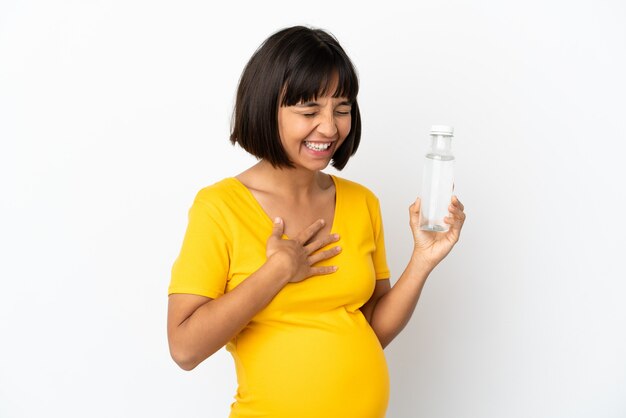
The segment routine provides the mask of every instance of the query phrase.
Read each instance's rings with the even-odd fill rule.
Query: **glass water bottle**
[[[449,229],[449,225],[444,222],[444,217],[448,216],[448,208],[451,202],[454,180],[453,174],[455,158],[452,152],[451,144],[453,136],[453,128],[445,125],[432,125],[430,135],[430,147],[425,156],[424,163],[421,194],[421,218],[420,229],[429,231],[444,232]]]

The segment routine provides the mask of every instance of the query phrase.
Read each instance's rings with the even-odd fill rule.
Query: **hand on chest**
[[[375,286],[375,272],[372,255],[375,250],[374,235],[370,225],[352,220],[345,217],[337,216],[333,232],[337,232],[341,238],[336,244],[342,246],[342,252],[331,259],[321,262],[316,265],[337,265],[339,270],[331,274],[311,277],[299,283],[291,283],[285,286],[266,309],[266,313],[274,311],[324,311],[343,307],[352,312],[369,300]],[[247,239],[246,245],[236,245],[231,259],[230,272],[227,288],[231,290],[244,280],[265,262],[265,242],[259,235],[259,239],[251,240]],[[267,224],[264,228],[269,235],[271,225]],[[244,231],[243,236],[249,237],[251,231]]]

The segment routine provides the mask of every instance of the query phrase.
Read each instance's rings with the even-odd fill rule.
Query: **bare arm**
[[[324,221],[318,221],[303,231],[294,240],[282,240],[281,236],[284,228],[282,221],[275,224],[267,245],[267,261],[255,272],[230,292],[216,299],[196,295],[182,294],[173,294],[169,296],[168,313],[168,340],[171,354],[176,363],[185,370],[191,370],[222,347],[245,327],[255,315],[265,307],[287,283],[301,281],[313,275],[329,274],[335,271],[336,267],[312,267],[316,262],[338,255],[338,250],[334,249],[318,252],[319,248],[337,240],[337,236],[330,235],[307,244],[324,225]]]
[[[420,271],[414,263],[410,262],[404,272],[392,288],[388,280],[378,280],[374,293],[369,301],[371,313],[368,319],[382,346],[384,348],[402,331],[411,318],[429,273],[425,271]]]
[[[372,296],[368,302],[363,306],[362,311],[369,322],[384,348],[398,335],[410,320],[420,296],[425,283],[429,275],[439,262],[448,254],[459,239],[461,229],[465,220],[464,207],[455,195],[449,209],[452,216],[445,219],[446,223],[450,224],[450,229],[446,234],[422,231],[419,228],[420,204],[419,198],[410,208],[410,224],[413,232],[415,243],[413,254],[406,268],[392,288],[388,280],[379,280]]]
[[[230,292],[215,300],[201,296],[184,294],[174,294],[169,296],[168,313],[168,337],[172,357],[182,369],[191,370],[222,347],[246,326],[255,315],[266,306],[289,280],[277,259],[270,259],[263,266]]]

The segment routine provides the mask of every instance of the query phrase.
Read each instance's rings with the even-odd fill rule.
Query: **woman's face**
[[[322,170],[328,165],[334,153],[344,141],[350,131],[351,125],[351,102],[345,98],[336,98],[329,96],[319,97],[313,101],[300,103],[293,106],[280,107],[278,111],[278,124],[281,141],[289,159],[297,167],[301,167],[313,171]]]

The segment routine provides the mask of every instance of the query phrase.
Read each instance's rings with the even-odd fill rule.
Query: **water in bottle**
[[[439,232],[446,232],[450,226],[444,222],[444,217],[448,216],[448,208],[451,202],[454,182],[454,166],[455,158],[452,152],[451,143],[453,136],[453,127],[441,125],[433,125],[430,134],[430,148],[425,156],[422,182],[421,201],[421,218],[420,229]]]

